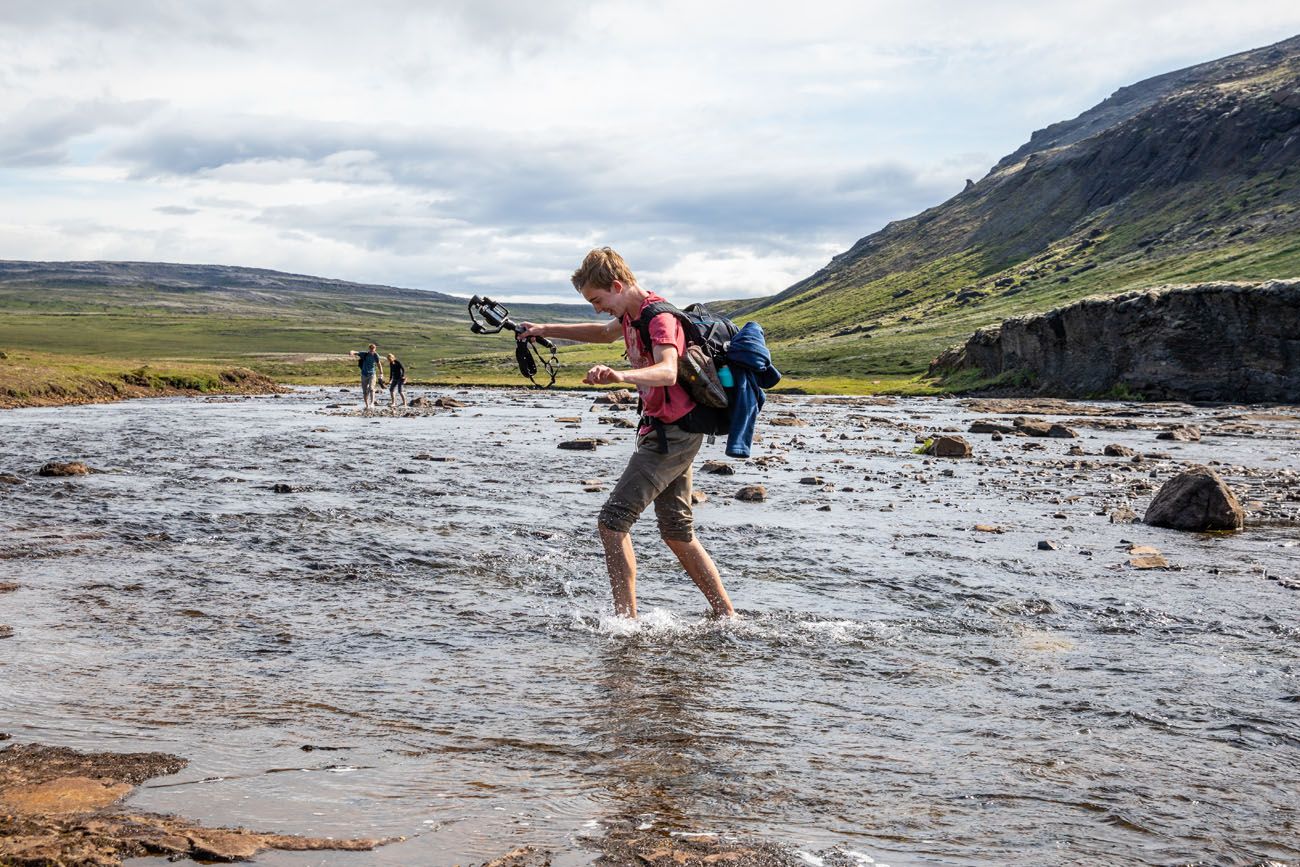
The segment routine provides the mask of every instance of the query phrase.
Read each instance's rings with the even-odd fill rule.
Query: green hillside
[[[831,370],[857,377],[920,372],[943,349],[1006,317],[1047,310],[1090,295],[1113,294],[1154,285],[1225,279],[1254,280],[1300,276],[1300,36],[1277,45],[1168,74],[1126,88],[1077,118],[1035,133],[1030,142],[998,163],[983,180],[942,204],[864,238],[822,270],[772,298],[721,305],[738,318],[757,318],[780,349],[783,368],[797,375]]]

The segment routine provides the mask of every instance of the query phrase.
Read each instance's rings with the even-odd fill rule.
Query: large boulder
[[[1148,507],[1143,520],[1144,524],[1188,531],[1228,531],[1241,529],[1244,522],[1244,512],[1237,498],[1217,473],[1207,467],[1198,465],[1176,475],[1162,486]]]
[[[956,435],[937,435],[930,443],[923,453],[938,457],[964,458],[972,456],[972,449],[968,441],[963,437]]]

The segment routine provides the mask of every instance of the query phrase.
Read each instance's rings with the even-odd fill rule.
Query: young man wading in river
[[[616,317],[605,324],[524,324],[518,339],[549,337],[592,343],[610,343],[622,336],[632,370],[616,370],[605,365],[592,366],[583,381],[592,385],[627,383],[638,387],[645,412],[637,436],[636,451],[598,516],[598,533],[604,548],[616,614],[636,618],[636,559],[628,531],[641,513],[653,501],[660,534],[719,617],[735,614],[714,562],[694,534],[691,498],[692,464],[704,435],[686,432],[677,423],[696,405],[677,381],[678,358],[685,350],[685,337],[680,323],[670,312],[657,315],[648,323],[652,347],[643,347],[635,325],[645,305],[663,298],[640,287],[623,258],[609,247],[592,250],[572,277],[572,283],[596,311]]]

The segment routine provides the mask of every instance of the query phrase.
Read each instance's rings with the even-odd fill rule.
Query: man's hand
[[[523,327],[524,331],[515,333],[517,340],[522,341],[546,336],[546,326],[543,324],[536,324],[524,321],[522,321],[518,324]]]
[[[602,385],[621,382],[625,381],[623,374],[605,365],[595,365],[588,372],[583,381],[584,384],[595,385]]]

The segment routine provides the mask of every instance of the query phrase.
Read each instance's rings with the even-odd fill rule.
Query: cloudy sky
[[[644,283],[682,301],[768,294],[806,276],[858,238],[949,197],[1046,124],[1075,116],[1125,83],[1300,34],[1300,5],[1291,0],[1090,0],[1044,4],[1008,0],[736,2],[657,0],[315,0],[301,3],[270,0],[0,0],[0,259],[123,259],[244,265],[463,294],[487,292],[509,299],[573,300],[566,278],[589,247],[607,243],[622,250]]]

